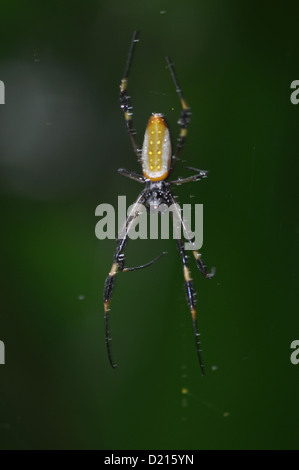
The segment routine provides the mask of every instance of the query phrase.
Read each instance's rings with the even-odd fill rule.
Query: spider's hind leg
[[[111,341],[109,327],[109,317],[110,305],[117,273],[124,270],[124,251],[127,244],[129,233],[135,220],[139,214],[140,205],[144,204],[148,197],[145,192],[142,192],[136,200],[121,232],[120,236],[117,240],[117,247],[114,256],[113,263],[104,285],[104,308],[105,330],[105,336],[108,355],[109,360],[112,367],[116,367],[116,364],[113,362],[110,344]]]
[[[197,355],[202,375],[205,376],[204,368],[200,352],[200,347],[199,334],[197,326],[197,318],[195,306],[196,303],[195,298],[195,293],[191,276],[190,271],[188,267],[187,258],[186,252],[184,248],[184,244],[182,240],[178,238],[177,244],[181,259],[183,267],[183,271],[185,283],[185,292],[186,298],[190,311],[192,319],[196,348]]]
[[[134,223],[140,212],[141,205],[145,204],[150,196],[149,192],[145,191],[140,194],[132,209],[120,234],[122,237],[117,240],[117,247],[114,256],[113,263],[104,285],[104,308],[105,330],[105,336],[108,355],[109,360],[112,367],[117,367],[112,358],[111,345],[110,347],[111,340],[109,326],[109,320],[110,304],[115,284],[116,276],[119,272],[123,272],[134,271],[146,268],[150,266],[160,259],[167,252],[164,252],[152,260],[145,264],[135,267],[125,268],[125,260],[124,251],[127,244],[130,231]]]
[[[216,270],[215,267],[212,267],[211,271],[209,272],[208,273],[206,265],[204,262],[202,258],[200,253],[196,250],[193,250],[193,254],[196,262],[197,267],[204,277],[208,279],[212,278],[215,274]]]

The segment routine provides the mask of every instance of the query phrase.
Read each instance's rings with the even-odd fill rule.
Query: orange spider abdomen
[[[168,176],[171,159],[171,144],[169,131],[165,120],[161,114],[153,114],[149,120],[146,128],[142,150],[142,168],[144,176],[151,181],[159,181],[163,180]]]

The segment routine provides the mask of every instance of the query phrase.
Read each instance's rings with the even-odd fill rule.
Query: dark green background
[[[0,366],[0,448],[197,449],[258,449],[299,448],[299,365],[290,364],[291,342],[299,338],[298,301],[298,214],[297,210],[299,106],[290,104],[291,82],[299,79],[298,52],[298,2],[169,0],[135,1],[0,1],[0,78],[6,85],[6,104],[0,107],[1,289],[0,338],[6,345],[6,365]],[[114,355],[119,367],[113,371],[107,360],[104,338],[102,295],[104,280],[110,268],[115,244],[113,240],[98,241],[94,235],[96,206],[103,202],[116,205],[118,195],[126,195],[131,205],[141,186],[116,174],[119,167],[139,171],[119,108],[118,89],[133,29],[141,30],[129,84],[140,142],[150,112],[165,112],[175,141],[179,103],[165,63],[165,54],[170,54],[192,112],[191,131],[174,176],[186,176],[185,164],[210,170],[209,179],[177,188],[180,203],[204,203],[204,244],[201,250],[209,267],[217,266],[216,278],[207,282],[190,262],[198,297],[199,324],[207,376],[202,379],[196,358],[192,326],[185,299],[180,261],[174,241],[131,241],[127,250],[128,265],[142,264],[166,249],[169,254],[148,270],[119,275],[112,303],[111,323]]]

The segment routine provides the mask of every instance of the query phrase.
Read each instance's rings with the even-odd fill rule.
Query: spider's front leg
[[[187,104],[180,87],[175,73],[173,65],[169,57],[167,55],[166,59],[168,68],[169,68],[177,93],[179,97],[182,109],[178,122],[180,129],[179,135],[175,152],[172,157],[171,166],[169,174],[171,174],[174,168],[175,164],[179,157],[179,155],[184,145],[185,140],[187,135],[188,127],[190,123],[191,115],[191,109]]]
[[[134,152],[135,152],[138,158],[140,157],[140,150],[135,138],[135,131],[132,126],[133,110],[131,103],[130,98],[127,91],[128,79],[134,52],[136,44],[138,41],[138,31],[135,31],[133,35],[129,51],[124,73],[120,86],[120,97],[121,109],[123,112],[128,133],[130,137]]]

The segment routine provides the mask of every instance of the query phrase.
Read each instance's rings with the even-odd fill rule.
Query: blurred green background
[[[298,302],[298,214],[297,210],[299,106],[290,104],[291,82],[299,78],[298,51],[298,2],[169,0],[133,1],[0,1],[0,79],[5,83],[6,103],[0,106],[1,293],[0,338],[6,346],[6,364],[0,367],[0,448],[29,449],[282,449],[299,447],[299,367],[290,363],[290,343],[299,337]],[[145,262],[165,250],[169,254],[148,270],[119,274],[112,302],[111,325],[114,356],[119,368],[112,370],[107,358],[104,336],[102,295],[104,280],[111,266],[116,241],[95,238],[95,207],[101,203],[117,204],[117,195],[126,195],[130,205],[136,198],[141,186],[117,174],[119,166],[136,171],[140,168],[132,151],[119,106],[118,90],[131,37],[133,30],[141,30],[129,84],[140,143],[147,120],[152,112],[165,112],[175,141],[180,108],[164,57],[170,54],[192,113],[189,137],[173,176],[187,176],[186,165],[210,170],[209,179],[177,188],[180,203],[202,203],[204,207],[204,244],[201,251],[208,266],[218,268],[214,280],[206,281],[189,260],[198,297],[199,325],[207,376],[202,379],[197,361],[191,319],[185,300],[181,264],[174,241],[135,241],[128,244],[127,259],[129,267]]]

